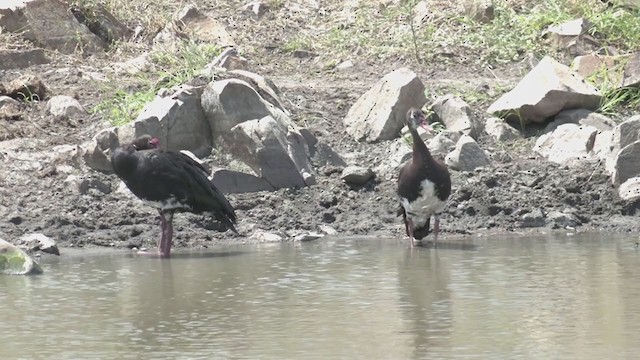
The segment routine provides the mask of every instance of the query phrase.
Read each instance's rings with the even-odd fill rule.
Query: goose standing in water
[[[424,114],[420,109],[412,108],[407,112],[405,121],[411,134],[413,142],[413,149],[412,158],[403,167],[400,172],[397,191],[399,196],[402,213],[407,234],[413,248],[415,240],[420,240],[430,233],[430,218],[434,216],[434,246],[436,245],[439,231],[439,213],[444,207],[445,203],[451,192],[451,181],[448,169],[443,163],[433,158],[425,143],[421,139],[417,130],[418,126],[428,127]]]
[[[169,258],[171,250],[173,231],[172,220],[175,212],[208,213],[237,234],[235,227],[236,217],[233,207],[220,191],[214,186],[208,178],[207,170],[200,164],[185,154],[179,152],[159,149],[159,139],[146,135],[136,139],[133,143],[124,145],[116,148],[112,155],[111,160],[114,171],[132,192],[136,196],[145,202],[157,208],[160,215],[162,234],[159,246],[159,256]]]

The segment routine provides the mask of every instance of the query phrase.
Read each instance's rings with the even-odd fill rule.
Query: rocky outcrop
[[[43,234],[39,233],[34,233],[30,234],[27,234],[21,237],[18,241],[18,245],[29,252],[43,251],[42,252],[59,256],[60,254],[59,250],[55,241],[51,238]]]
[[[609,146],[609,151],[607,155],[606,168],[610,175],[614,173],[619,152],[625,147],[635,142],[640,140],[640,115],[636,115],[624,121],[615,127],[613,130]]]
[[[488,108],[488,112],[495,114],[500,117],[520,121],[525,124],[533,122],[540,123],[566,109],[581,108],[595,110],[600,106],[601,95],[598,89],[586,83],[581,76],[571,71],[568,67],[557,62],[549,57],[545,57],[519,82],[515,88],[502,96]]]
[[[0,238],[0,274],[11,275],[27,275],[40,274],[43,272],[41,267],[24,251],[16,246]]]
[[[612,180],[614,184],[621,184],[631,178],[640,176],[640,141],[636,141],[622,148],[615,156],[613,162],[613,169]]]
[[[426,101],[423,84],[414,72],[406,68],[401,68],[386,75],[377,83],[356,101],[347,114],[343,122],[348,133],[358,141],[374,142],[384,140],[390,140],[396,137],[403,126],[406,113],[411,107],[422,107]]]

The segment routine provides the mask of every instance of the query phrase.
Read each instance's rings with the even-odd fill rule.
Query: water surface
[[[444,244],[436,250],[429,248],[408,249],[407,243],[388,239],[327,239],[309,243],[281,244],[219,248],[205,253],[178,253],[170,261],[119,253],[99,254],[75,252],[44,262],[45,275],[32,277],[0,276],[0,357],[5,359],[28,358],[83,359],[94,358],[255,359],[425,359],[454,357],[497,358],[635,358],[640,351],[640,301],[640,253],[629,236],[583,235],[570,237],[562,236],[515,238],[483,238],[458,244]]]

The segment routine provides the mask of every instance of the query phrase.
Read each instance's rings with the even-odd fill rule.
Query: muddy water
[[[409,250],[405,244],[391,240],[351,239],[324,240],[311,243],[222,248],[205,253],[179,253],[169,261],[123,254],[70,253],[44,263],[45,275],[36,277],[0,277],[0,357],[5,359],[24,358],[46,358],[65,359],[110,358],[356,359],[399,359],[474,356],[481,358],[634,358],[640,351],[640,251],[635,249],[631,238],[594,236],[479,239],[459,244],[445,244],[436,250],[425,248]]]

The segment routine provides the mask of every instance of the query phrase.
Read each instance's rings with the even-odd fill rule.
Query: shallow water
[[[632,237],[601,235],[584,235],[569,237],[483,238],[461,243],[442,244],[437,250],[426,248],[409,249],[406,242],[386,239],[327,239],[314,242],[220,248],[204,253],[177,253],[170,261],[119,253],[95,254],[77,252],[44,262],[45,275],[32,277],[0,276],[0,357],[4,359],[27,358],[82,359],[94,358],[251,359],[418,359],[452,357],[501,358],[635,358],[640,351],[640,281],[640,250],[635,250]]]

